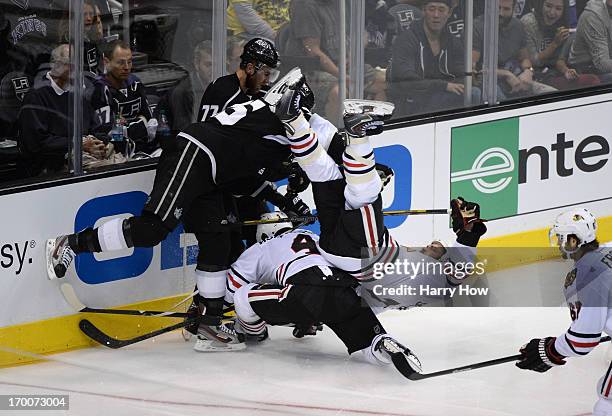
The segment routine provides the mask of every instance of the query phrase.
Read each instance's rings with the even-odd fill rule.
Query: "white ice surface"
[[[294,339],[289,328],[271,328],[271,339],[261,345],[253,346],[244,351],[229,353],[198,353],[176,332],[118,350],[99,347],[48,356],[50,361],[0,370],[0,394],[69,394],[71,410],[64,412],[5,412],[0,414],[30,415],[149,415],[153,416],[182,415],[386,415],[470,415],[549,415],[568,416],[589,415],[596,398],[595,389],[597,380],[607,369],[607,345],[602,345],[586,357],[570,359],[566,365],[543,374],[519,370],[512,363],[414,382],[405,379],[391,367],[377,367],[348,357],[342,344],[327,327],[315,337]],[[522,344],[534,337],[557,336],[569,326],[569,313],[566,307],[534,308],[491,308],[424,308],[388,312],[380,316],[387,331],[412,349],[422,361],[426,373],[514,354]]]

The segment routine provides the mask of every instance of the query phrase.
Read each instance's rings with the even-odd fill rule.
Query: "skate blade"
[[[222,345],[218,343],[214,343],[213,341],[203,340],[197,340],[193,347],[194,351],[201,352],[229,352],[238,351],[246,349],[246,343],[230,344],[226,344]]]
[[[52,253],[55,249],[56,241],[55,239],[48,239],[46,243],[46,262],[47,276],[49,280],[54,280],[58,279],[57,275],[56,275],[53,267],[52,258]]]

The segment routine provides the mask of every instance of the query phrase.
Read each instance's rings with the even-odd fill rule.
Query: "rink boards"
[[[434,123],[391,129],[374,139],[377,160],[392,167],[397,175],[383,193],[385,210],[446,208],[450,197],[460,196],[480,202],[483,208],[482,216],[489,219],[487,239],[482,242],[483,247],[548,247],[548,226],[556,215],[571,206],[587,206],[599,219],[598,237],[602,242],[612,240],[612,187],[608,184],[612,174],[610,159],[612,101],[609,94]],[[80,318],[64,301],[57,282],[47,280],[44,260],[45,239],[98,224],[104,219],[140,213],[153,181],[153,171],[146,171],[0,196],[0,275],[3,281],[0,298],[0,367],[36,359],[10,350],[48,353],[92,345],[80,332],[77,325]],[[65,278],[74,288],[80,299],[89,307],[110,307],[130,305],[140,308],[167,309],[193,288],[193,267],[196,251],[193,238],[178,229],[156,248],[127,250],[112,256],[82,255]],[[425,244],[433,239],[453,240],[447,216],[416,216],[412,217],[387,217],[387,224],[396,239],[407,246]],[[166,318],[105,317],[99,315],[87,317],[116,336],[129,337],[173,322]],[[498,260],[497,269],[545,258],[545,252],[534,250]],[[312,206],[312,198],[308,191],[301,196]]]

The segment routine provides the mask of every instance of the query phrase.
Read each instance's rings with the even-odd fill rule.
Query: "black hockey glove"
[[[457,242],[467,246],[476,247],[481,236],[486,233],[487,229],[480,217],[480,208],[478,203],[466,201],[461,197],[450,201],[451,211],[452,228],[457,235]]]
[[[566,363],[563,356],[557,352],[554,345],[556,338],[554,337],[546,337],[548,338],[537,339],[533,339],[521,347],[520,352],[522,355],[521,359],[515,364],[518,368],[540,372],[545,372],[555,366],[563,365]]]
[[[292,193],[297,194],[302,192],[307,189],[310,184],[310,180],[306,174],[301,168],[297,162],[292,162],[289,166],[288,182],[288,186],[287,190]]]
[[[315,98],[314,94],[312,90],[304,78],[304,80],[299,89],[299,93],[301,96],[301,102],[300,106],[306,116],[307,114],[307,119],[309,119],[313,109],[315,106]]]
[[[292,333],[295,338],[302,338],[305,336],[315,336],[317,332],[323,330],[323,326],[319,323],[320,324],[311,324],[313,325],[305,324],[296,324],[294,328]]]
[[[146,123],[143,119],[138,119],[140,120],[130,123],[127,127],[127,135],[131,140],[136,141],[142,141],[146,143],[148,140],[148,134],[147,130]]]
[[[310,210],[308,206],[300,199],[298,195],[288,192],[284,197],[284,206],[277,205],[279,209],[284,212],[287,216],[292,217],[307,217],[312,215]],[[307,225],[311,224],[315,222],[314,218],[310,219],[306,219],[302,221],[292,222],[295,227],[302,225]]]
[[[287,124],[297,119],[302,114],[302,110],[304,96],[301,92],[302,87],[305,83],[305,79],[303,75],[300,80],[290,87],[284,92],[276,106],[275,112],[278,118],[285,124]]]
[[[349,137],[358,137],[356,138],[375,135],[382,133],[384,125],[384,116],[371,113],[364,113],[362,114],[348,114],[344,116],[344,124],[346,132]]]
[[[391,181],[391,179],[394,175],[394,171],[389,167],[383,164],[377,163],[376,162],[375,167],[384,187]]]

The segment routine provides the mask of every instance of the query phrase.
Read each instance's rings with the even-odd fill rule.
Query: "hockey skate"
[[[46,247],[46,257],[48,278],[52,280],[64,277],[68,268],[74,259],[75,258],[75,254],[68,244],[68,236],[61,236],[54,239],[47,240]]]
[[[269,339],[269,333],[267,327],[261,333],[257,334],[251,334],[245,333],[243,329],[238,325],[236,327],[236,332],[239,337],[243,337],[245,343],[250,344],[256,344],[264,342]]]
[[[207,325],[203,323],[200,323],[197,333],[197,338],[193,348],[195,351],[202,352],[237,351],[245,349],[246,347],[243,334],[238,334],[234,328],[234,323],[230,322],[223,322],[217,325]]]
[[[388,356],[395,367],[402,375],[408,378],[413,374],[422,372],[422,367],[418,358],[407,348],[394,339],[389,336],[383,336],[375,346],[374,350],[382,353]]]

